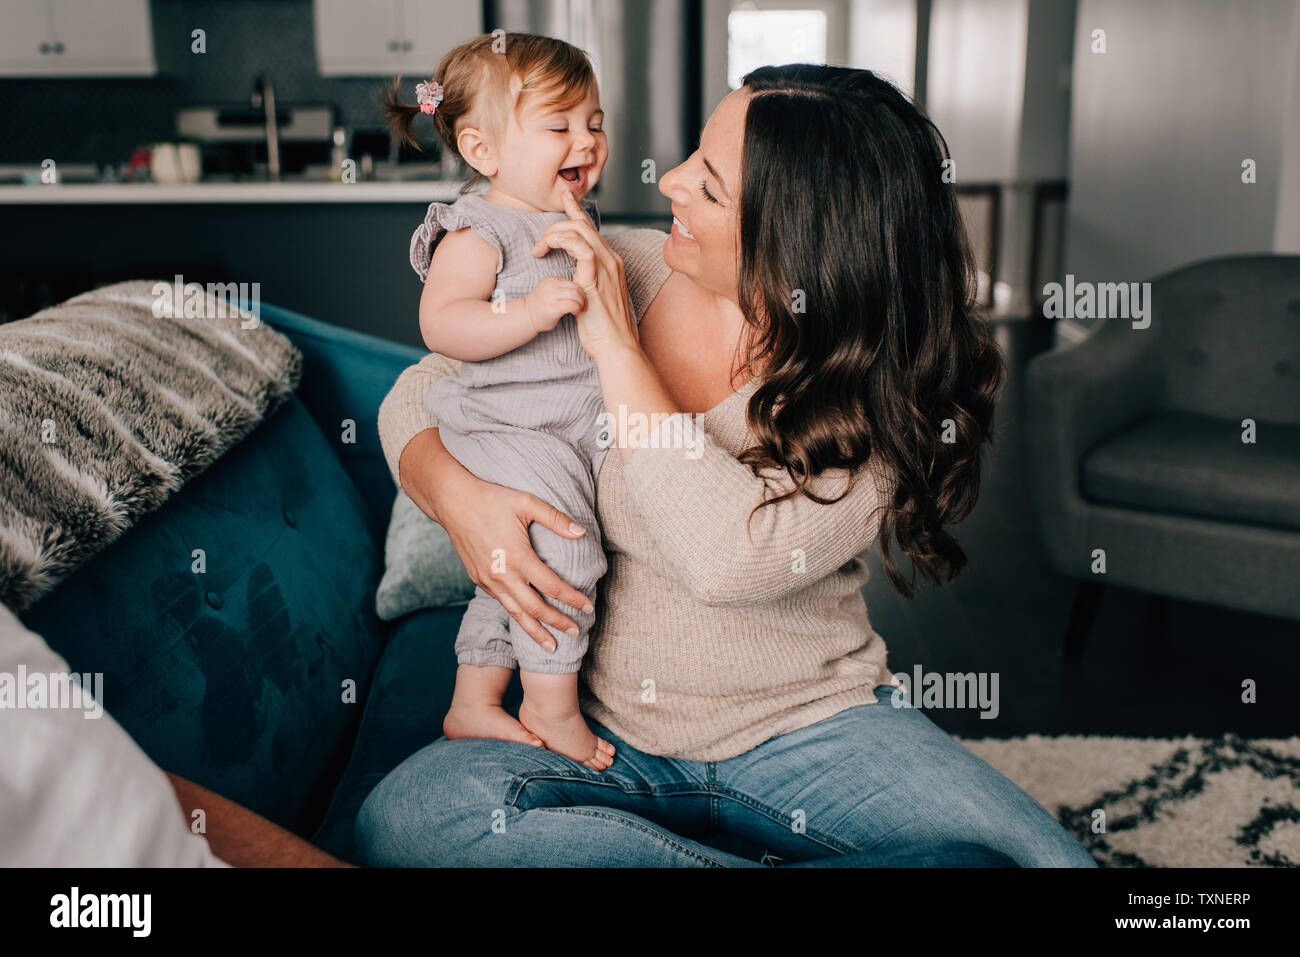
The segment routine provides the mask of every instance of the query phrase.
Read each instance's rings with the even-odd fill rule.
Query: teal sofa
[[[352,859],[354,815],[373,786],[402,759],[438,737],[455,676],[453,644],[462,608],[427,610],[387,624],[374,614],[374,593],[383,569],[383,542],[395,490],[375,434],[378,405],[401,371],[421,357],[420,351],[341,329],[265,304],[261,318],[289,337],[305,356],[299,391],[249,437],[21,616],[78,672],[104,673],[104,706],[160,766],[230,798],[344,859]]]

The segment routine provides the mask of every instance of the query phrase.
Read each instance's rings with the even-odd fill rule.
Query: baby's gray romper
[[[606,451],[599,440],[604,405],[595,366],[580,344],[575,317],[565,315],[555,327],[507,354],[486,360],[462,362],[460,375],[441,378],[426,396],[426,405],[438,419],[441,439],[451,455],[480,479],[528,492],[561,510],[587,530],[580,539],[566,539],[535,523],[529,527],[530,541],[541,561],[595,603],[597,583],[607,568],[595,511],[595,478]],[[451,205],[433,203],[411,240],[410,261],[423,282],[435,247],[445,230],[469,228],[499,250],[495,295],[503,303],[526,296],[545,275],[572,280],[576,263],[566,251],[558,248],[537,259],[530,252],[547,225],[567,218],[564,213],[525,211],[492,203],[477,195],[466,195]],[[576,638],[544,625],[556,642],[556,652],[548,653],[533,640],[489,593],[477,587],[462,620],[455,647],[459,663],[502,666],[544,673],[578,672],[595,616],[546,596],[542,598],[577,622],[580,634]],[[599,215],[594,203],[585,199],[580,205],[599,229]]]

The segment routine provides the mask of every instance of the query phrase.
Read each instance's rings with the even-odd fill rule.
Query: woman
[[[376,787],[358,815],[357,842],[364,861],[382,865],[585,865],[751,866],[780,863],[1093,865],[1090,857],[1041,806],[906,703],[885,665],[885,645],[869,624],[860,590],[868,574],[861,556],[879,536],[885,570],[896,588],[910,596],[917,575],[941,584],[961,569],[965,555],[947,528],[970,512],[1003,368],[985,327],[973,312],[968,254],[938,132],[895,88],[865,70],[798,65],[756,70],[718,106],[703,132],[699,150],[659,181],[676,218],[670,235],[638,229],[605,241],[573,206],[568,220],[549,226],[534,254],[561,247],[573,255],[587,302],[578,319],[583,346],[595,362],[617,438],[598,474],[598,511],[609,562],[583,678],[583,713],[617,754],[601,773],[520,740],[440,739],[409,758]],[[433,355],[402,375],[381,410],[381,433],[391,466],[409,495],[446,528],[467,569],[544,648],[584,597],[541,565],[529,544],[530,522],[572,537],[567,517],[538,499],[475,479],[443,450],[422,396],[455,362]],[[890,548],[903,552],[913,571],[905,576]]]

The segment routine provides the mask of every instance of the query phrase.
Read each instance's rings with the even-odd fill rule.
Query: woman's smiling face
[[[673,270],[684,274],[703,287],[733,301],[737,299],[738,246],[741,161],[746,111],[751,93],[742,88],[731,93],[720,102],[702,132],[699,148],[683,163],[660,178],[659,191],[671,200],[675,222],[663,253],[666,264]]]

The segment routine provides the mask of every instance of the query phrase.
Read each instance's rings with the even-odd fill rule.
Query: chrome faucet
[[[263,109],[265,116],[265,131],[267,148],[268,176],[269,181],[279,181],[281,172],[279,142],[275,94],[270,72],[264,72],[256,80],[251,96],[252,107]]]

